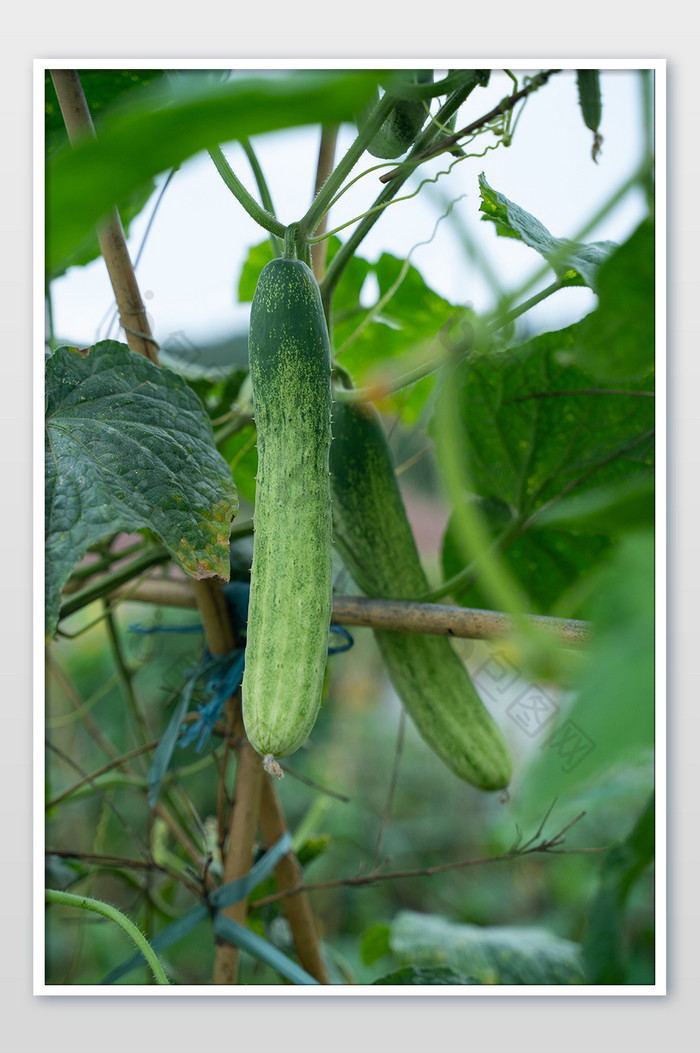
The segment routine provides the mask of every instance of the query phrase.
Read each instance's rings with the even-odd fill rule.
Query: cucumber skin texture
[[[336,546],[358,586],[369,596],[411,600],[429,589],[404,508],[383,426],[373,405],[335,401],[333,411],[333,441],[331,449],[331,481]],[[475,787],[489,791],[501,789],[509,783],[512,773],[512,760],[504,738],[481,701],[465,667],[446,637],[375,630],[375,637],[392,684],[423,739],[456,775]]]
[[[332,548],[329,465],[331,401],[330,344],[318,286],[309,266],[299,260],[275,259],[263,267],[251,308],[249,352],[258,452],[254,545],[242,695],[243,718],[249,741],[260,754],[284,758],[297,750],[310,735],[320,708],[327,654],[332,598],[331,558]]]
[[[367,148],[371,155],[381,159],[394,159],[401,156],[407,152],[413,144],[426,119],[426,113],[422,102],[401,100],[379,130]]]

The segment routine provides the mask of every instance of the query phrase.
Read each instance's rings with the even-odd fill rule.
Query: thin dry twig
[[[513,848],[500,855],[439,864],[429,867],[392,871],[385,871],[386,862],[364,874],[359,871],[354,877],[311,884],[302,884],[285,892],[274,893],[253,902],[250,907],[258,908],[289,896],[332,888],[345,887],[355,888],[368,886],[379,881],[394,881],[422,877],[429,877],[439,873],[496,863],[510,862],[515,859],[535,854],[593,854],[606,851],[606,847],[599,847],[575,849],[561,849],[557,847],[563,843],[565,834],[572,826],[583,818],[586,812],[582,812],[552,837],[531,845],[532,839],[526,843],[531,847]],[[543,823],[540,828],[536,837],[541,833]]]
[[[148,845],[121,814],[110,797],[95,781],[95,776],[86,776],[77,763],[54,743],[46,738],[45,745],[90,783],[114,814],[117,819],[134,841],[142,846],[142,852],[146,858],[150,858],[150,850]]]
[[[71,850],[63,850],[47,848],[45,852],[45,857],[54,856],[63,859],[73,859],[99,868],[112,869],[139,870],[146,871],[150,874],[157,871],[177,881],[190,891],[199,897],[202,891],[201,884],[190,880],[183,874],[150,860],[141,860],[117,856]]]
[[[376,870],[379,860],[384,834],[390,818],[403,749],[403,744],[406,720],[406,711],[402,708],[400,714],[398,731],[391,776],[384,810],[377,838],[373,860],[372,869]]]
[[[295,771],[284,764],[279,764],[285,774],[324,795],[329,796],[344,803],[349,803],[351,798],[336,791],[324,786],[313,780]]]
[[[562,71],[556,69],[551,69],[536,75],[525,87],[505,98],[489,112],[458,131],[442,139],[411,160],[411,165],[415,165],[434,156],[445,152],[459,144],[460,140],[469,137],[482,128],[514,108],[517,103],[545,84],[551,76]],[[379,177],[381,183],[387,183],[403,173],[403,168],[400,166]]]

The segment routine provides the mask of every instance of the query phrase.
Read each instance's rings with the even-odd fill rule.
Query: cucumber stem
[[[319,191],[310,207],[300,221],[300,227],[304,235],[313,234],[348,175],[395,106],[398,100],[386,93],[374,109],[363,127],[345,155],[338,164]]]
[[[273,214],[269,212],[258,203],[235,175],[219,146],[214,146],[207,151],[227,187],[234,195],[242,206],[257,223],[273,235],[280,237],[285,235],[285,227]]]

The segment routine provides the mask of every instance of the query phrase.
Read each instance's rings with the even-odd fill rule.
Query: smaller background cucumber
[[[402,500],[383,426],[375,408],[369,404],[336,401],[333,410],[333,440],[331,448],[331,482],[336,546],[358,586],[370,596],[409,600],[427,591],[428,587]],[[510,754],[502,735],[483,704],[461,660],[446,637],[377,630],[375,634],[389,677],[420,734],[437,755],[462,779],[483,790],[496,790],[507,786],[513,770]]]
[[[411,148],[428,117],[428,108],[423,100],[399,100],[394,109],[373,138],[367,149],[372,156],[383,159],[394,159],[403,155]],[[433,81],[433,70],[418,70],[416,71],[406,71],[405,78],[409,83],[428,83]],[[358,117],[358,128],[364,123],[365,114]],[[379,97],[377,93],[372,106],[376,104]]]

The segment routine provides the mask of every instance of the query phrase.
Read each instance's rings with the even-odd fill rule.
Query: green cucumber
[[[399,99],[393,109],[367,147],[368,152],[377,158],[386,159],[394,159],[406,153],[414,143],[428,116],[428,108],[423,100],[411,100]],[[430,83],[433,79],[433,70],[407,71],[405,79],[410,83]],[[378,101],[379,97],[377,92],[374,101],[358,119],[358,127],[362,127],[368,113]],[[398,83],[397,92],[401,89]]]
[[[369,596],[410,600],[429,590],[393,468],[392,458],[378,412],[370,404],[335,401],[333,412],[333,442],[331,448],[331,483],[336,546],[358,586]],[[375,637],[392,684],[423,739],[454,773],[467,782],[483,790],[496,790],[507,786],[512,774],[511,756],[502,735],[483,704],[463,664],[446,637],[375,630]]]
[[[258,454],[253,557],[241,708],[247,735],[253,747],[266,758],[266,767],[277,772],[273,758],[291,755],[308,739],[320,709],[327,654],[332,597],[331,561],[332,543],[329,466],[331,398],[329,338],[318,286],[309,266],[297,259],[275,259],[266,265],[260,275],[251,308],[249,351]]]

